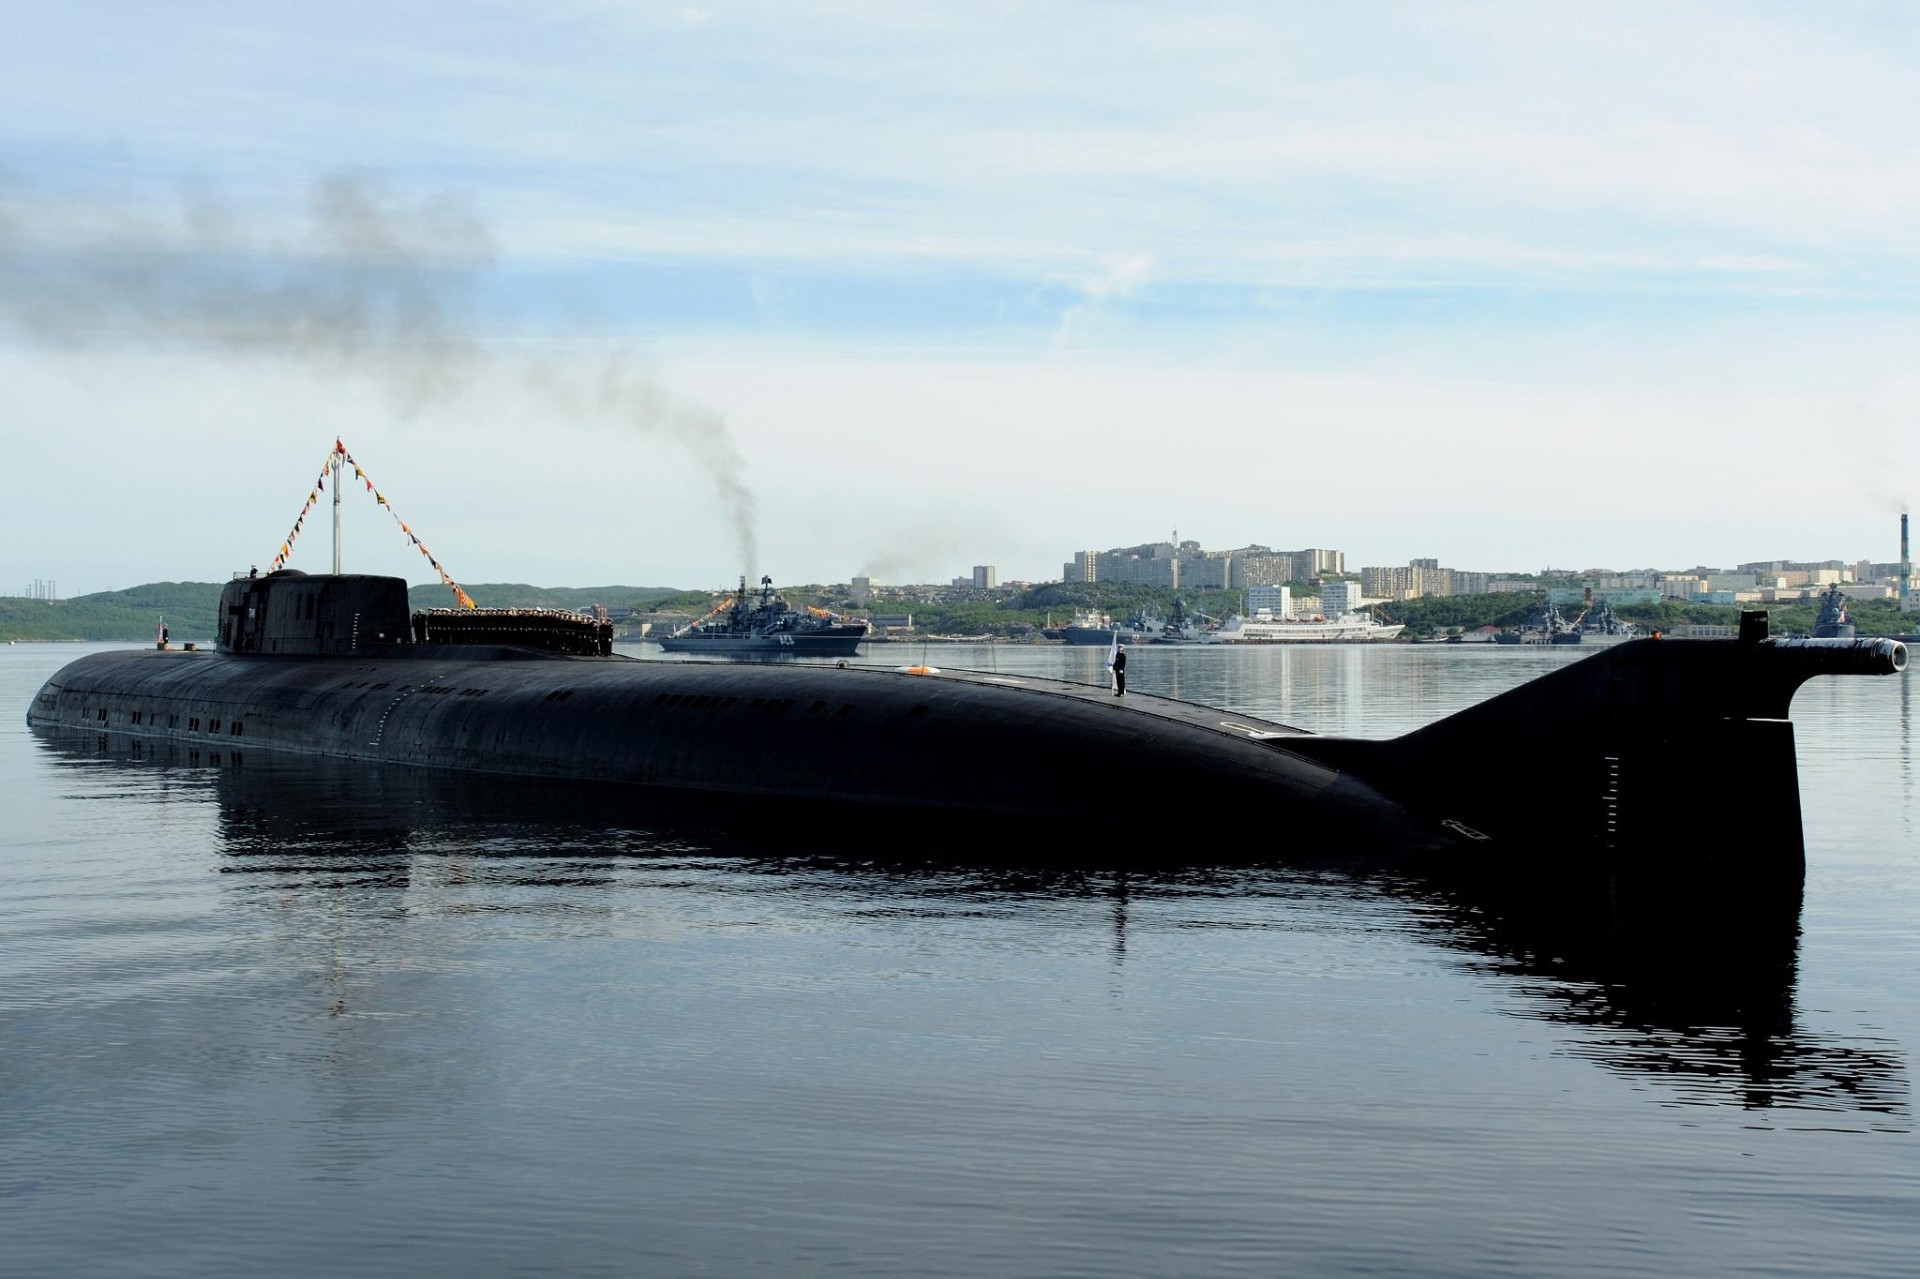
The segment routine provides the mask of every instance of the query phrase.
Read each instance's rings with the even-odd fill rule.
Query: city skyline
[[[0,522],[0,580],[57,579],[71,595],[266,563],[280,547],[325,449],[342,437],[456,574],[475,580],[644,581],[807,576],[821,564],[939,581],[978,561],[1039,580],[1076,541],[1119,542],[1145,522],[1219,544],[1284,523],[1370,564],[1436,554],[1451,563],[1645,564],[1878,551],[1914,491],[1919,183],[1904,122],[1920,111],[1920,50],[1901,8],[1617,4],[1601,24],[1581,5],[1215,6],[1202,18],[1139,4],[923,12],[861,2],[803,14],[775,5],[533,6],[500,0],[475,6],[41,8],[17,23],[0,65],[0,352],[16,486]],[[413,575],[413,550],[357,511],[346,533],[354,567]],[[327,566],[307,544],[293,566]]]
[[[1438,557],[1412,557],[1396,565],[1349,564],[1339,548],[1276,553],[1281,557],[1313,555],[1334,566],[1326,573],[1297,573],[1289,577],[1248,581],[1230,575],[1226,588],[1187,578],[1177,589],[1242,589],[1254,585],[1277,585],[1289,581],[1315,581],[1323,577],[1366,582],[1372,573],[1416,570],[1479,580],[1472,590],[1450,591],[1425,590],[1426,594],[1478,593],[1508,589],[1506,579],[1529,579],[1536,584],[1525,589],[1544,589],[1544,583],[1561,580],[1608,580],[1625,578],[1700,575],[1764,577],[1799,570],[1845,571],[1844,581],[1862,583],[1896,578],[1900,560],[1871,557],[1741,561],[1728,565],[1591,565],[1576,569],[1549,565],[1536,568],[1505,567],[1468,569],[1442,564]],[[1003,575],[996,565],[974,563],[965,575],[890,580],[869,574],[803,575],[775,585],[868,588],[1003,590],[1084,581],[1152,585],[1157,583],[1125,577],[1078,578],[1071,571],[1052,577],[1023,578]],[[1214,561],[1253,551],[1259,559],[1275,553],[1262,543],[1247,543],[1208,551],[1190,538],[1179,543],[1139,543],[1079,554],[1137,553],[1155,546],[1198,551]],[[585,590],[595,585],[732,591],[732,585],[682,581],[585,583],[529,582],[532,587]],[[98,592],[60,592],[52,579],[32,579],[13,597],[61,600]],[[441,585],[433,577],[402,573],[412,587]]]

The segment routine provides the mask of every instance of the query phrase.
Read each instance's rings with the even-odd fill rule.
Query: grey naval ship
[[[757,597],[750,597],[743,574],[737,591],[700,619],[655,640],[664,651],[752,658],[817,657],[857,657],[860,643],[870,636],[870,623],[817,609],[796,609],[774,591],[771,578],[763,576]]]
[[[1058,628],[1059,638],[1070,645],[1091,646],[1107,646],[1115,642],[1128,645],[1155,643],[1166,630],[1167,624],[1163,619],[1148,614],[1143,610],[1137,610],[1123,621],[1114,621],[1108,616],[1089,610],[1077,614],[1073,621]]]
[[[1836,582],[1822,595],[1820,607],[1811,631],[1815,638],[1852,638],[1855,634],[1855,627],[1849,615],[1846,597]]]

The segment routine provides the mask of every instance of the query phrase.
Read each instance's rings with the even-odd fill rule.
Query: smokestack
[[[1903,512],[1900,518],[1900,561],[1899,606],[1901,613],[1909,611],[1909,594],[1911,575],[1911,565],[1909,555],[1909,513]]]

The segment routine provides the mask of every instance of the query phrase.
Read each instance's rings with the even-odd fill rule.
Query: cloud
[[[1904,121],[1920,115],[1920,80],[1904,47],[1837,11],[1666,6],[1622,0],[1603,15],[1572,3],[1286,7],[1226,4],[1199,14],[1146,5],[980,6],[945,12],[855,2],[801,15],[774,4],[731,5],[722,24],[706,6],[652,12],[599,3],[502,9],[499,22],[453,32],[429,15],[399,15],[377,35],[290,9],[240,28],[201,18],[114,28],[54,14],[0,64],[0,100],[60,139],[119,132],[165,145],[159,163],[184,170],[286,165],[297,157],[453,174],[482,195],[508,254],[584,259],[642,254],[765,269],[835,260],[880,277],[952,262],[1008,279],[1045,280],[1079,272],[1090,255],[1148,257],[1162,287],[1196,280],[1286,286],[1289,245],[1345,244],[1318,264],[1323,282],[1526,285],[1529,262],[1602,277],[1623,257],[1655,260],[1664,279],[1703,288],[1768,283],[1775,273],[1732,264],[1792,262],[1803,283],[1842,289],[1919,274],[1909,229],[1920,217],[1920,158],[1906,142]],[[139,114],[102,102],[79,67],[113,64]]]
[[[1153,260],[1145,254],[1134,254],[1110,261],[1098,272],[1072,281],[1070,285],[1084,300],[1064,308],[1052,341],[1056,347],[1075,340],[1110,304],[1128,299],[1151,277]]]

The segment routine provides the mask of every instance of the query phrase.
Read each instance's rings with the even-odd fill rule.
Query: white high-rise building
[[[1257,615],[1262,608],[1268,609],[1273,618],[1286,619],[1292,616],[1291,588],[1284,585],[1256,585],[1246,589],[1245,607],[1249,616]]]
[[[1349,580],[1334,580],[1321,583],[1321,611],[1328,619],[1336,619],[1357,610],[1361,602],[1360,583]]]

